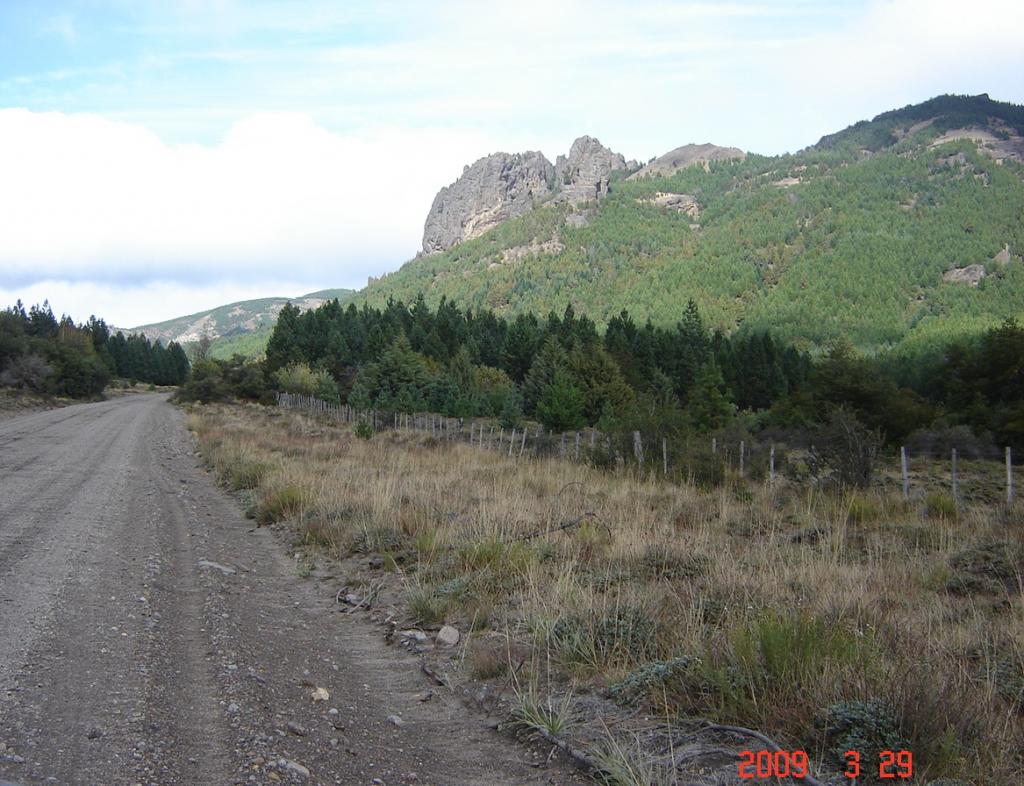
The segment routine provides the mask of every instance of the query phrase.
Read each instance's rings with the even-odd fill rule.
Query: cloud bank
[[[229,273],[276,274],[278,279],[316,280],[325,272],[351,279],[350,271],[408,257],[417,247],[423,221],[436,188],[454,178],[465,161],[488,151],[490,141],[475,132],[386,130],[359,137],[331,134],[302,114],[258,114],[234,124],[221,143],[213,147],[165,144],[155,134],[139,126],[90,115],[71,115],[0,109],[0,212],[5,226],[0,246],[2,281],[15,282],[46,276],[121,281],[171,274],[192,279]]]

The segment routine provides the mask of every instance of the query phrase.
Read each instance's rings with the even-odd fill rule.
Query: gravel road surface
[[[0,420],[0,784],[269,784],[274,783],[465,786],[579,783],[577,775],[556,762],[546,765],[534,753],[491,730],[449,696],[420,701],[428,687],[415,661],[386,647],[368,625],[338,612],[327,583],[301,578],[282,546],[267,529],[255,529],[202,469],[180,414],[162,394],[145,394]],[[330,693],[327,701],[312,700],[317,687]]]

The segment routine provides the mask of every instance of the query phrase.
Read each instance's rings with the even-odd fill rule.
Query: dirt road
[[[20,416],[0,422],[0,783],[119,784],[436,784],[446,786],[578,783],[572,771],[534,766],[531,753],[490,729],[445,695],[421,702],[426,685],[414,662],[386,648],[366,625],[336,611],[328,583],[301,578],[283,548],[267,530],[254,528],[200,467],[180,414],[159,393]],[[327,688],[331,699],[315,703],[311,697],[315,687]]]

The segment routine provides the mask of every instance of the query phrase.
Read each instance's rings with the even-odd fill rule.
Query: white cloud
[[[260,281],[249,284],[232,280],[195,284],[167,281],[151,281],[136,285],[58,280],[42,280],[26,286],[9,288],[0,285],[0,307],[12,306],[20,299],[27,308],[48,300],[55,315],[69,314],[77,323],[85,322],[90,315],[95,315],[120,328],[129,328],[182,316],[238,301],[267,297],[293,297],[323,288],[301,282],[287,281]]]
[[[238,280],[267,279],[352,284],[410,257],[419,247],[423,221],[437,188],[454,180],[465,163],[499,148],[498,143],[477,131],[386,129],[346,136],[329,133],[305,115],[288,113],[254,115],[235,123],[218,146],[168,145],[144,127],[94,116],[0,109],[0,213],[4,226],[0,236],[0,285],[9,288],[45,278],[121,282],[160,278],[194,282],[234,276]],[[518,139],[513,144],[527,146],[534,140]]]

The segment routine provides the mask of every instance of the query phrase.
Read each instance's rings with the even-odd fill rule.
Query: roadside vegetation
[[[453,418],[495,417],[505,429],[518,428],[525,418],[538,422],[551,434],[594,427],[605,433],[643,432],[646,444],[675,443],[725,427],[826,448],[853,433],[861,434],[865,450],[913,443],[930,452],[955,448],[977,455],[995,455],[1005,446],[1024,451],[1024,329],[1012,319],[973,338],[945,346],[939,354],[911,361],[888,355],[868,356],[839,341],[817,356],[802,352],[767,333],[711,332],[693,301],[680,309],[679,320],[671,329],[637,324],[626,310],[611,320],[602,334],[586,315],[577,315],[571,306],[543,318],[521,315],[510,322],[486,310],[463,310],[447,300],[433,310],[419,297],[410,305],[392,301],[384,309],[345,307],[334,300],[303,314],[289,305],[282,309],[263,360],[198,358],[180,398],[205,402],[237,398],[272,403],[275,390],[315,397],[327,402],[387,413],[435,412]]]
[[[0,312],[0,387],[23,391],[29,395],[45,395],[81,399],[99,397],[111,380],[120,379],[122,385],[133,386],[137,382],[159,385],[179,385],[189,374],[189,361],[181,347],[173,341],[165,347],[159,342],[153,343],[141,335],[124,336],[120,331],[112,335],[106,322],[93,316],[84,324],[76,324],[67,314],[57,319],[47,303],[26,310],[20,300],[15,306]]]
[[[796,451],[775,484],[739,477],[734,466],[698,477],[682,468],[668,478],[553,459],[519,459],[415,432],[386,430],[358,437],[350,425],[253,405],[217,405],[192,409],[189,419],[204,457],[224,484],[244,495],[257,522],[287,527],[299,548],[346,562],[345,573],[395,603],[402,624],[432,630],[448,622],[463,632],[461,658],[469,678],[511,686],[517,722],[583,749],[613,783],[671,783],[665,756],[674,735],[694,732],[702,719],[760,730],[788,750],[803,749],[825,773],[842,771],[845,750],[861,750],[869,773],[880,750],[912,750],[916,782],[1017,783],[1024,772],[1024,513],[981,495],[950,503],[940,465],[919,466],[909,501],[900,492],[898,476],[881,467],[865,488],[815,483],[797,472],[807,456]],[[979,460],[964,465],[975,486],[999,488],[999,465]]]

